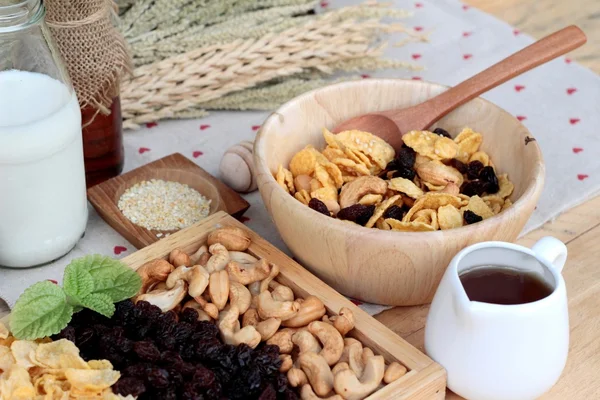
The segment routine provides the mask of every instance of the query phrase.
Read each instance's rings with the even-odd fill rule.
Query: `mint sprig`
[[[92,255],[73,260],[65,269],[62,288],[48,281],[39,282],[26,289],[17,301],[11,313],[10,326],[12,332],[16,339],[32,340],[41,338],[58,333],[68,325],[74,313],[86,308],[90,309],[110,318],[115,312],[115,303],[134,296],[139,290],[142,284],[141,279],[137,273],[120,262],[109,257],[98,255]]]

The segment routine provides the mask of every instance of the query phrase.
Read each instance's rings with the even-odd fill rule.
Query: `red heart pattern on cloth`
[[[198,157],[203,155],[204,153],[201,151],[194,151],[193,153],[193,157],[195,158],[199,158]]]
[[[200,128],[200,130],[205,130],[211,127],[211,125],[205,124],[206,125],[201,125]]]
[[[422,80],[422,78],[418,76],[414,76],[410,79],[415,80]]]
[[[577,154],[583,151],[583,148],[575,147],[572,149],[573,153]]]
[[[420,26],[416,26],[415,28],[414,26],[414,30],[418,32],[422,31],[423,29],[424,28]]]
[[[421,54],[415,53],[416,54],[412,54],[411,57],[415,60],[419,59],[421,58]]]
[[[577,91],[577,89],[575,88],[570,88],[566,89],[567,94],[570,95],[571,95]]]
[[[321,7],[323,8],[327,8],[329,5],[330,4],[326,1],[322,1],[320,4]]]
[[[254,131],[258,131],[260,129],[261,125],[254,125],[253,127],[252,125],[252,130]]]
[[[579,118],[570,118],[569,121],[570,124],[573,125],[574,125],[581,121],[580,120]]]
[[[363,74],[362,73],[361,78],[366,79],[370,78],[370,75],[368,74]]]
[[[569,64],[573,61],[569,58],[565,58],[564,61],[565,59],[565,63]]]
[[[519,92],[525,89],[525,86],[523,85],[515,85],[514,87],[515,91]]]
[[[143,154],[147,152],[151,151],[151,149],[144,147],[140,147],[138,151],[139,154]]]
[[[526,120],[528,118],[525,116],[519,115],[515,117],[520,121]]]
[[[521,33],[520,30],[516,29],[514,29],[513,32],[514,35],[516,36],[520,34]]]
[[[150,123],[146,123],[146,127],[148,128],[152,128],[158,126],[158,123],[154,122],[148,122]]]
[[[589,175],[585,174],[578,174],[577,176],[578,180],[582,181],[589,177]]]
[[[349,300],[354,304],[357,306],[359,306],[363,304],[361,301],[354,299],[350,298]]]
[[[418,8],[422,8],[423,6],[423,4],[418,2],[416,4],[415,2],[415,7]]]
[[[119,255],[124,252],[127,251],[127,248],[123,246],[115,246],[113,250],[115,255]]]
[[[472,32],[463,32],[462,35],[464,37],[468,37],[472,35]]]
[[[471,54],[464,54],[463,57],[464,60],[468,60],[474,56]]]
[[[467,5],[463,5],[462,8],[465,12],[467,10],[471,7]]]

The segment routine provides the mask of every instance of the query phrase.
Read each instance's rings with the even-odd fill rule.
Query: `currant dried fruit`
[[[383,217],[386,218],[390,218],[394,219],[399,220],[401,221],[405,214],[402,208],[396,205],[393,205],[390,207],[384,212]]]
[[[486,183],[478,179],[466,182],[461,186],[460,193],[471,197],[476,195],[481,196],[486,190]]]
[[[309,202],[309,207],[314,210],[327,216],[330,216],[330,213],[326,205],[320,200],[316,198],[312,198]]]
[[[467,172],[467,165],[459,160],[455,159],[451,159],[448,164],[450,166],[456,169],[462,174],[466,174]]]
[[[452,138],[450,134],[445,130],[441,128],[437,128],[435,129],[434,129],[433,133],[437,134],[441,136],[446,137],[451,139]]]
[[[494,170],[491,166],[487,166],[482,168],[479,174],[479,179],[486,183],[485,193],[493,194],[499,192],[499,183],[496,175]]]
[[[465,210],[463,216],[466,224],[471,224],[479,222],[483,220],[484,219],[480,216],[469,210]]]
[[[467,167],[467,178],[471,180],[479,178],[480,171],[482,170],[484,166],[483,165],[480,161],[476,160],[471,162],[470,162]]]

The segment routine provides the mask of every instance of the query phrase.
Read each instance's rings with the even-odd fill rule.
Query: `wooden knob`
[[[257,183],[254,175],[253,152],[253,142],[247,141],[243,141],[229,148],[224,154],[220,163],[220,172],[222,181],[234,190],[241,193],[248,193],[257,190]]]

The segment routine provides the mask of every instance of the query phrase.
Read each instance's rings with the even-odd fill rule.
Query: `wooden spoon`
[[[354,129],[370,132],[384,139],[398,150],[402,143],[402,134],[415,130],[422,130],[426,129],[453,110],[470,100],[516,76],[521,74],[583,45],[587,39],[582,30],[575,26],[569,26],[536,42],[463,82],[420,104],[402,109],[395,109],[372,113],[356,117],[342,123],[332,131],[338,133],[345,130]]]

